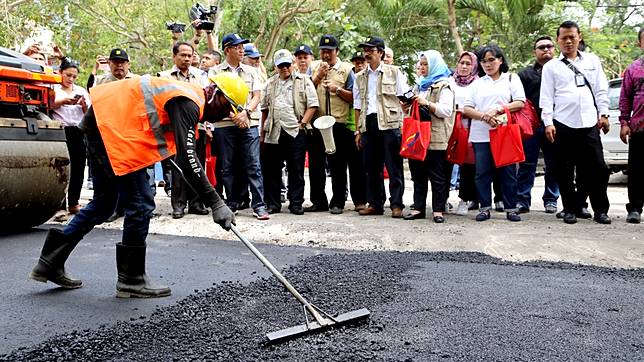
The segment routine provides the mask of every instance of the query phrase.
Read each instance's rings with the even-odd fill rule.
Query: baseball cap
[[[222,48],[225,48],[229,46],[236,46],[236,45],[249,43],[249,40],[243,38],[236,33],[230,33],[232,34],[227,34],[223,36],[222,43]]]
[[[274,54],[274,62],[275,66],[280,66],[278,65],[289,63],[287,64],[292,64],[293,62],[293,56],[289,50],[285,49],[279,49],[281,50],[277,50]]]
[[[302,44],[297,47],[296,48],[293,53],[296,57],[299,53],[305,53],[311,55],[313,55],[313,53],[311,49],[308,45],[304,44]]]
[[[362,51],[358,51],[354,53],[353,54],[350,60],[353,61],[357,59],[360,59],[365,60],[364,53]]]
[[[383,39],[379,37],[373,36],[369,36],[364,42],[358,45],[359,48],[370,47],[374,47],[385,50],[384,49],[385,47],[385,43]]]
[[[129,61],[129,59],[128,55],[125,50],[119,48],[115,48],[111,50],[108,60],[120,60]]]
[[[338,41],[334,36],[329,34],[326,34],[321,37],[319,44],[319,49],[328,49],[333,50],[338,48]]]
[[[251,43],[248,43],[244,45],[244,55],[251,58],[257,58],[263,55],[258,51],[258,49],[255,45]]]

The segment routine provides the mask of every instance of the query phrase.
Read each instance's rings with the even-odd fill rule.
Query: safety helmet
[[[209,76],[209,80],[215,84],[224,95],[226,99],[230,102],[235,114],[243,109],[243,107],[246,102],[249,93],[249,89],[247,85],[239,76],[229,72],[221,72],[217,74]]]

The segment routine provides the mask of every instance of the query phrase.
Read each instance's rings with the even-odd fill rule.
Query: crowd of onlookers
[[[551,36],[541,36],[534,39],[534,64],[513,75],[503,50],[493,43],[461,54],[451,68],[436,49],[418,52],[415,76],[412,81],[394,64],[394,55],[382,38],[370,35],[347,61],[340,60],[339,39],[329,34],[320,36],[317,53],[304,43],[292,50],[280,49],[266,59],[270,69],[264,68],[263,55],[255,44],[235,33],[223,36],[219,50],[210,33],[205,33],[209,50],[199,55],[195,49],[200,37],[187,42],[176,40],[172,48],[173,66],[156,75],[207,87],[210,77],[221,72],[234,72],[246,82],[250,92],[242,113],[220,120],[205,119],[199,128],[198,155],[202,164],[214,156],[216,188],[233,212],[250,207],[257,219],[266,220],[286,203],[290,212],[297,215],[310,212],[344,213],[348,198],[359,215],[383,215],[387,196],[384,179],[388,178],[390,216],[407,220],[426,218],[428,193],[431,185],[431,212],[434,223],[446,222],[446,212],[462,216],[475,209],[477,222],[490,219],[492,209],[505,212],[507,220],[518,222],[533,206],[531,198],[540,150],[545,161],[544,211],[572,224],[579,218],[592,218],[598,223],[609,224],[607,186],[610,172],[604,161],[600,133],[608,131],[608,83],[598,56],[580,49],[584,40],[577,24],[569,21],[562,23]],[[639,224],[644,198],[644,56],[634,61],[624,73],[620,103],[621,138],[629,147],[627,222]],[[71,165],[67,205],[69,213],[77,213],[86,159],[83,135],[76,126],[91,103],[88,92],[76,83],[80,64],[61,55],[62,84],[57,85],[53,116],[64,123]],[[156,192],[155,176],[171,199],[173,218],[182,218],[185,213],[208,214],[208,210],[166,160],[150,170],[150,184]],[[521,140],[522,160],[500,165],[499,147],[506,149],[512,141],[499,141],[500,129],[513,122],[514,114],[532,106],[536,109],[537,121]],[[98,56],[86,88],[137,76],[129,70],[131,60],[125,49],[114,48],[108,56]],[[403,203],[404,171],[402,150],[414,142],[403,138],[404,122],[418,121],[431,136],[420,157],[410,157],[408,162],[414,187],[413,204],[406,208]],[[455,127],[465,131],[470,145],[467,158],[456,165],[449,161]],[[458,174],[460,204],[452,206],[447,202],[453,174]],[[310,206],[304,207],[305,166],[308,170]],[[30,48],[25,54],[44,64],[45,59],[37,48]],[[639,46],[644,49],[644,29],[638,33]],[[329,175],[331,183],[331,196],[324,189]],[[112,220],[123,214],[118,206]],[[588,212],[588,198],[594,214]],[[564,209],[558,210],[559,196]]]

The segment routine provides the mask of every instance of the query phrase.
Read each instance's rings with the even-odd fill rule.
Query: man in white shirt
[[[581,37],[578,25],[570,20],[560,25],[557,31],[557,40],[561,53],[559,59],[546,63],[543,68],[540,95],[540,103],[546,136],[550,142],[554,142],[557,158],[555,164],[555,172],[560,189],[564,210],[564,223],[575,224],[577,220],[576,214],[580,212],[582,206],[576,195],[575,178],[576,173],[579,186],[588,192],[594,213],[594,220],[599,223],[610,224],[612,220],[608,217],[609,201],[607,195],[607,187],[609,171],[604,161],[599,129],[607,134],[609,128],[608,115],[608,83],[599,59],[591,53],[585,53],[578,50]]]

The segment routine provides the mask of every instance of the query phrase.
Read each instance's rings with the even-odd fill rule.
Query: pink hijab
[[[469,55],[473,64],[472,70],[470,74],[463,76],[458,74],[458,70],[455,70],[453,76],[457,85],[463,87],[467,86],[473,82],[474,80],[478,78],[478,64],[477,57],[473,52],[465,51],[459,56],[457,65],[465,55]]]

